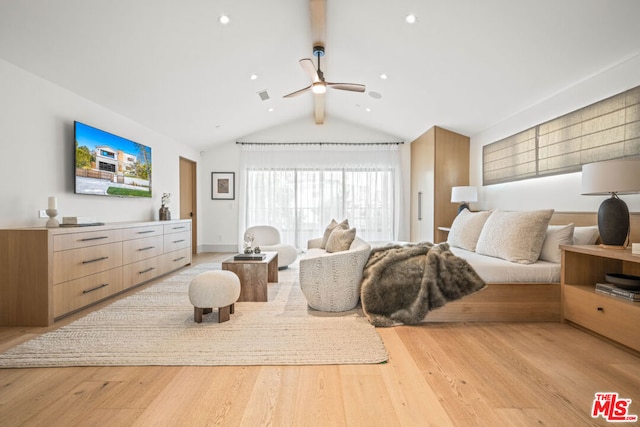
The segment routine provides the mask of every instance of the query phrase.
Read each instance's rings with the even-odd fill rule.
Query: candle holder
[[[48,228],[55,228],[60,226],[59,222],[55,218],[58,214],[58,210],[56,209],[46,209],[46,213],[49,217],[49,219],[46,224],[47,229]]]

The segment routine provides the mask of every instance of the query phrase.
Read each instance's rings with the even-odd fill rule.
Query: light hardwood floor
[[[375,365],[212,367],[104,367],[25,369],[0,369],[0,426],[131,426],[206,426],[210,425],[239,426],[427,426],[572,426],[609,425],[603,418],[592,419],[590,415],[595,392],[617,392],[621,398],[632,399],[629,412],[640,416],[640,357],[567,324],[553,323],[446,323],[378,329],[390,356],[388,363]],[[0,328],[0,351],[48,330],[61,326],[101,306],[99,305],[62,320],[51,328]],[[194,263],[221,261],[220,253],[194,256]]]

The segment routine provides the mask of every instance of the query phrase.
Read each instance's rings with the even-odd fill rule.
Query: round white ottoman
[[[194,321],[198,323],[202,323],[202,315],[212,312],[213,307],[218,307],[218,322],[228,321],[230,317],[234,312],[234,304],[238,299],[240,295],[240,280],[236,274],[230,271],[222,270],[216,270],[199,274],[190,282],[189,289],[189,297],[190,301],[194,306]]]

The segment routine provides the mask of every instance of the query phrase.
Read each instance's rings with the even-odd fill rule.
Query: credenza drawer
[[[110,230],[106,229],[96,231],[71,233],[53,236],[53,252],[80,248],[117,242],[122,240],[122,230],[118,229],[114,229]]]
[[[596,293],[591,289],[575,286],[565,286],[563,288],[563,314],[564,318],[623,344],[640,351],[640,329],[631,326],[640,324],[640,312],[637,305],[640,304],[618,299],[614,297]]]
[[[191,230],[191,222],[180,222],[182,223],[165,224],[164,227],[164,235],[169,234],[182,232]]]
[[[152,225],[150,226],[145,226],[130,228],[123,229],[122,232],[123,232],[122,239],[125,240],[137,239],[163,235],[163,225]]]
[[[55,284],[86,276],[111,269],[122,265],[122,242],[106,244],[84,248],[55,252],[53,254],[53,283]]]
[[[124,287],[125,289],[152,279],[162,274],[163,274],[161,262],[161,257],[155,257],[123,266],[123,275]]]
[[[122,268],[115,268],[110,270],[67,282],[57,284],[53,288],[54,314],[54,318],[56,318],[110,296],[123,290],[122,281]]]
[[[180,250],[164,254],[162,258],[163,259],[162,263],[164,267],[163,273],[167,273],[182,267],[191,263],[191,247],[180,249]]]
[[[171,252],[191,246],[191,231],[186,231],[165,235],[164,236],[164,252],[166,253]]]
[[[123,260],[124,264],[128,264],[134,262],[158,256],[163,254],[163,242],[164,240],[162,235],[158,235],[158,236],[132,240],[123,241]]]

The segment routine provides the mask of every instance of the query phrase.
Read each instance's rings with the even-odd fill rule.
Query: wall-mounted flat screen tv
[[[144,145],[104,131],[77,121],[74,123],[75,149],[75,193],[122,197],[152,197],[151,187],[152,161],[151,148]]]

